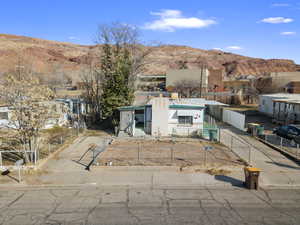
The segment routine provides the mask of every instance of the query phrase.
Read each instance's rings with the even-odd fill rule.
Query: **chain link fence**
[[[286,138],[281,137],[274,134],[265,134],[263,138],[263,141],[278,148],[282,150],[284,150],[291,154],[299,160],[300,160],[300,144],[295,142],[296,141],[286,139]]]
[[[238,138],[234,136],[228,132],[221,130],[220,137],[220,143],[224,144],[226,146],[233,152],[242,159],[247,161],[246,162],[250,165],[251,163],[251,151],[253,147],[253,146],[245,141]]]
[[[185,139],[174,137],[170,139],[148,140],[141,139],[139,140],[126,139],[122,140],[117,140],[103,152],[98,160],[99,165],[104,166],[114,165],[119,166],[131,166],[135,165],[156,166],[181,166],[181,167],[198,165],[199,166],[222,166],[241,165],[239,160],[228,148],[210,142],[204,143],[198,139]],[[210,151],[205,150],[206,145],[211,147]]]

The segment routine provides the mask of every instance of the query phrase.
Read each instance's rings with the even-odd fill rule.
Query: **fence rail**
[[[254,147],[251,144],[246,142],[246,141],[234,136],[225,130],[222,130],[221,128],[220,137],[220,142],[229,148],[238,156],[242,159],[247,161],[246,162],[250,165],[251,165],[251,152]]]
[[[282,137],[280,137],[274,134],[265,134],[263,140],[264,142],[287,152],[291,154],[299,160],[300,160],[300,144],[287,139]]]

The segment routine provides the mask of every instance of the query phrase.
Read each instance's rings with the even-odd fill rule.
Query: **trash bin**
[[[218,139],[218,130],[216,129],[210,129],[209,132],[209,140],[212,141],[217,141]]]
[[[257,136],[262,137],[260,136],[264,136],[264,126],[260,124],[257,128]]]
[[[246,167],[244,168],[245,178],[245,184],[246,188],[251,189],[255,189],[257,190],[259,186],[258,179],[259,181],[259,175],[261,171],[260,169],[252,167]]]

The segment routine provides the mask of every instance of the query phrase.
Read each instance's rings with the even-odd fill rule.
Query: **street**
[[[177,189],[146,189],[126,188],[120,189],[88,185],[90,186],[67,187],[53,187],[16,189],[0,190],[0,224],[4,225],[21,224],[58,224],[81,224],[125,225],[144,224],[151,225],[168,224],[172,225],[201,224],[206,225],[239,224],[294,225],[300,224],[300,190],[267,190],[251,191],[241,188],[229,188]]]

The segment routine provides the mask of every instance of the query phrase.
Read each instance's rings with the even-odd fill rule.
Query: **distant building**
[[[208,91],[211,92],[223,92],[224,90],[224,85],[223,81],[224,79],[225,73],[223,69],[209,69],[208,84]]]
[[[151,75],[143,74],[144,75],[141,74],[137,75],[137,78],[135,82],[135,86],[136,90],[141,91],[164,91],[166,87],[166,75],[164,74]]]
[[[285,87],[285,92],[287,93],[300,94],[300,81],[292,81],[288,83]]]
[[[9,120],[10,122],[12,115],[11,110],[8,105],[3,105],[1,106],[0,107],[0,128],[7,127],[11,126],[10,125]]]
[[[179,84],[183,81],[191,81],[200,86],[199,87],[200,89],[201,77],[201,69],[181,69],[179,70],[171,70],[167,71],[166,82],[166,88],[171,87],[173,87]],[[209,70],[205,68],[202,73],[202,88],[205,92],[208,88],[208,84]]]
[[[284,89],[289,83],[294,82],[300,82],[300,72],[273,72],[269,74],[272,80],[272,86],[277,88],[281,89],[282,92]]]
[[[295,123],[300,123],[300,94],[299,94],[278,93],[276,94],[259,95],[259,111],[273,118],[275,122],[284,124]]]

